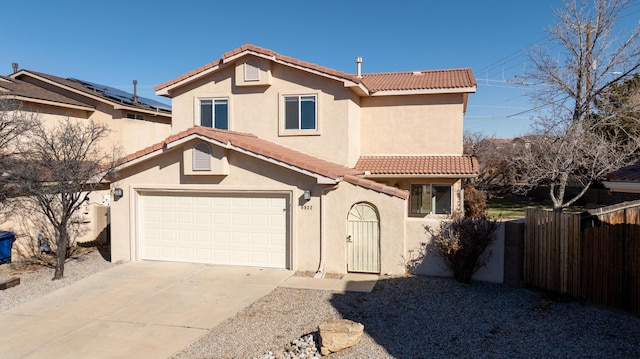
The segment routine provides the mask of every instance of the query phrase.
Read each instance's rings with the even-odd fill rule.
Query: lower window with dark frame
[[[411,204],[410,213],[413,215],[438,214],[451,214],[452,210],[452,189],[451,185],[437,184],[411,184]]]

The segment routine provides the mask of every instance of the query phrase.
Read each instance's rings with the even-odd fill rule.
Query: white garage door
[[[155,260],[283,268],[287,268],[287,198],[272,195],[240,194],[146,193],[140,195],[138,211],[139,225],[139,240],[140,260]]]

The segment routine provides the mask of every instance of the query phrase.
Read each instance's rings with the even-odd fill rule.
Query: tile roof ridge
[[[358,158],[457,158],[468,157],[472,157],[475,155],[467,154],[463,154],[459,155],[453,154],[374,154],[370,155],[362,155]]]
[[[374,75],[383,75],[404,74],[413,74],[417,72],[424,73],[448,72],[458,71],[459,72],[466,72],[472,69],[469,67],[464,67],[460,68],[456,68],[434,69],[416,70],[398,71],[380,72],[362,73],[363,77]]]

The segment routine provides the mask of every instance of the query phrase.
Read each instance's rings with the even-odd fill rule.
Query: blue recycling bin
[[[0,231],[0,263],[6,263],[11,262],[11,255],[12,245],[15,240],[15,233],[8,231]]]

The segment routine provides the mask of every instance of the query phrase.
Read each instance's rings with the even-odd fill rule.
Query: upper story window
[[[294,96],[288,95],[284,97],[284,130],[317,130],[317,116],[316,95],[306,95]]]
[[[200,99],[200,125],[203,126],[227,130],[229,129],[229,116],[228,99],[224,98],[216,98],[212,99]]]
[[[448,214],[452,213],[452,187],[449,185],[425,184],[412,184],[411,187],[410,200],[411,206],[410,210],[412,215],[437,214]]]
[[[259,81],[260,79],[260,66],[258,60],[254,58],[251,58],[244,63],[244,81]]]

